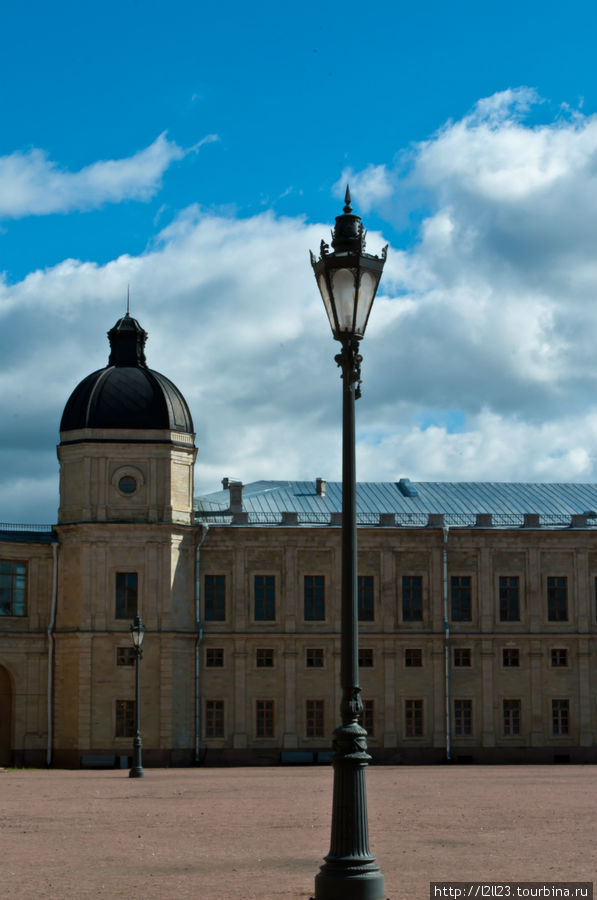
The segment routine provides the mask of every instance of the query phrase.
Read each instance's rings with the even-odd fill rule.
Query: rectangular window
[[[567,649],[563,648],[553,648],[551,651],[551,667],[564,667],[568,666],[568,653]]]
[[[322,648],[306,648],[306,667],[311,668],[320,668],[324,666],[324,652]]]
[[[454,648],[454,667],[471,667],[471,648]]]
[[[419,699],[411,699],[405,701],[405,737],[423,737],[423,700]]]
[[[520,621],[519,595],[519,576],[499,576],[499,583],[500,621]]]
[[[261,667],[272,668],[274,665],[274,650],[271,648],[256,648],[256,666]]]
[[[129,738],[135,736],[135,702],[131,700],[115,700],[116,710],[115,734],[116,738]]]
[[[504,667],[519,667],[520,663],[520,656],[518,648],[504,648],[502,652],[502,662]]]
[[[472,617],[471,612],[471,576],[451,576],[450,587],[451,585],[451,605],[452,621],[471,621]]]
[[[134,647],[118,647],[116,650],[116,662],[117,666],[134,666],[136,659],[136,652]]]
[[[520,736],[521,708],[521,701],[518,699],[505,699],[503,702],[503,732],[505,737]]]
[[[547,582],[548,621],[567,621],[568,617],[567,600],[567,576],[548,576]]]
[[[256,737],[261,738],[274,738],[274,700],[256,700]]]
[[[205,738],[224,738],[224,700],[206,700],[205,705]]]
[[[374,660],[373,649],[367,648],[359,648],[358,655],[358,663],[359,667],[367,668],[371,668],[374,664]]]
[[[569,699],[552,699],[552,734],[555,736],[565,736],[569,734]]]
[[[304,578],[304,621],[325,621],[325,577],[320,575],[306,575]]]
[[[205,656],[206,667],[224,667],[224,648],[206,648],[206,658]]]
[[[363,712],[360,718],[361,725],[364,727],[367,732],[368,736],[373,737],[375,734],[374,700],[365,699],[367,700],[363,700]]]
[[[422,604],[422,576],[402,576],[402,617],[403,621],[422,621],[423,617]]]
[[[373,576],[358,576],[358,621],[374,621],[374,581]]]
[[[226,580],[225,575],[206,574],[204,577],[204,620],[212,622],[215,621],[225,621],[226,617]]]
[[[26,616],[26,586],[27,564],[23,561],[0,560],[0,615],[7,616]]]
[[[404,651],[404,663],[405,667],[422,667],[422,650],[419,648],[406,648]]]
[[[306,736],[311,738],[324,736],[324,700],[306,700]]]
[[[138,609],[138,577],[136,572],[130,573],[116,572],[116,607],[115,618],[120,619],[133,619],[137,613]]]
[[[454,699],[454,732],[455,736],[472,736],[472,700],[468,699]]]
[[[275,575],[255,575],[254,580],[254,596],[255,612],[254,617],[256,621],[275,621]]]

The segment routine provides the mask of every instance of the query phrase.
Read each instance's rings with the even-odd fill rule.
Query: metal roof
[[[362,524],[378,524],[380,514],[395,514],[398,524],[427,524],[428,515],[444,515],[447,523],[464,524],[475,519],[478,514],[491,514],[495,524],[510,525],[522,524],[524,514],[538,514],[543,524],[570,524],[570,516],[589,514],[589,526],[597,521],[597,484],[563,483],[461,482],[411,482],[406,478],[398,482],[361,482],[357,484],[357,519]],[[309,481],[258,481],[242,487],[242,510],[249,515],[249,523],[264,523],[278,521],[284,513],[297,513],[299,522],[329,524],[330,515],[341,511],[342,488],[340,482],[326,482],[325,494],[318,494],[315,480]],[[199,520],[210,521],[215,511],[229,509],[229,493],[227,489],[196,498],[195,503]]]
[[[53,526],[40,524],[33,525],[29,524],[0,523],[0,542],[4,542],[42,544],[50,544],[57,541],[57,537],[53,530]]]

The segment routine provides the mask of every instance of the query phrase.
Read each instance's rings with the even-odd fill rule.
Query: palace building
[[[135,717],[133,651],[129,626],[138,612],[147,628],[141,665],[141,722],[145,765],[313,762],[328,760],[332,731],[339,723],[341,486],[318,478],[310,482],[269,481],[245,485],[224,478],[222,490],[194,499],[193,469],[196,453],[192,416],[178,388],[145,363],[146,332],[127,312],[110,331],[109,365],[85,378],[68,398],[60,426],[60,505],[55,526],[0,525],[0,765],[129,765]],[[370,754],[379,762],[597,762],[597,484],[413,483],[404,478],[396,482],[357,485],[360,676]]]

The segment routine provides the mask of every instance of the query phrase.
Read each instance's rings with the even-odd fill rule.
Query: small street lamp
[[[319,260],[311,253],[311,262],[335,339],[341,343],[341,352],[334,358],[342,371],[343,393],[341,642],[341,725],[334,731],[333,746],[334,784],[330,851],[315,880],[315,900],[385,900],[385,879],[369,850],[365,777],[365,769],[371,757],[367,753],[366,731],[359,722],[363,709],[359,686],[358,657],[357,537],[356,522],[355,407],[355,399],[359,397],[361,381],[359,343],[364,334],[387,254],[387,244],[380,257],[365,253],[365,235],[361,218],[352,212],[350,192],[347,186],[343,215],[336,217],[336,226],[332,233],[333,253],[322,239]]]
[[[140,703],[139,680],[139,663],[142,656],[142,645],[145,628],[138,613],[130,627],[131,635],[135,652],[135,703],[136,731],[133,743],[133,764],[129,772],[129,777],[144,777],[145,773],[142,764],[142,742],[140,730]]]

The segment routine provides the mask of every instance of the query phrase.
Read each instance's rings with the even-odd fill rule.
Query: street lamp
[[[139,680],[139,664],[142,657],[142,645],[145,628],[138,613],[130,627],[131,635],[135,652],[135,703],[136,731],[133,743],[133,764],[129,772],[129,777],[144,777],[145,773],[142,764],[142,742],[140,730],[140,703]]]
[[[387,255],[387,245],[379,257],[365,253],[365,235],[361,218],[352,212],[350,192],[347,186],[343,214],[336,218],[336,226],[332,233],[333,253],[322,239],[319,260],[311,253],[311,262],[335,339],[341,343],[341,352],[334,358],[342,371],[343,393],[341,644],[341,725],[334,731],[333,746],[334,784],[330,851],[315,880],[315,900],[385,900],[384,877],[369,850],[365,776],[365,769],[371,757],[367,753],[366,731],[359,722],[363,709],[360,693],[358,666],[358,624],[355,435],[355,399],[360,396],[360,365],[359,342],[363,337]]]

